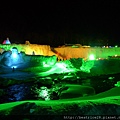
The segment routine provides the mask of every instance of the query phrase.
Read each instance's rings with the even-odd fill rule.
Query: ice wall
[[[57,60],[57,57],[55,55],[51,56],[35,55],[27,55],[23,52],[18,53],[18,51],[16,47],[14,47],[13,46],[12,51],[6,51],[1,54],[0,55],[0,66],[6,67],[6,66],[10,68],[19,68],[23,67],[21,68],[30,67],[37,67],[35,66],[39,67],[37,66],[44,67],[50,67],[56,64]]]
[[[88,58],[90,54],[94,54],[96,58],[107,58],[108,56],[112,56],[116,55],[120,56],[120,47],[115,48],[117,47],[111,48],[97,48],[93,47],[87,48],[75,48],[69,47],[66,47],[62,48],[53,48],[61,54],[61,55],[66,56],[67,59],[74,58],[83,58],[87,59]]]
[[[55,53],[51,51],[50,46],[49,45],[45,45],[31,44],[28,45],[24,44],[14,44],[6,45],[0,44],[1,51],[2,53],[2,48],[6,51],[10,50],[14,47],[16,47],[18,50],[18,52],[22,51],[29,55],[35,54],[36,55],[40,55],[51,56],[55,55]]]
[[[108,56],[112,56],[116,55],[120,56],[120,47],[108,48],[93,47],[85,48],[81,47],[81,48],[63,47],[64,48],[54,48],[54,52],[49,45],[45,45],[31,44],[28,45],[24,44],[14,44],[6,45],[0,44],[0,51],[2,54],[3,50],[2,48],[7,51],[13,49],[11,48],[16,47],[18,50],[18,52],[22,51],[29,55],[35,54],[36,55],[52,56],[55,55],[59,58],[62,59],[79,58],[83,58],[86,59],[88,58],[90,54],[94,54],[96,58],[107,58]]]

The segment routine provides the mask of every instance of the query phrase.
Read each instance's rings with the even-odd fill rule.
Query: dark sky
[[[12,42],[25,42],[25,40],[29,40],[31,43],[46,44],[64,44],[64,42],[71,43],[80,43],[84,41],[87,45],[87,43],[93,44],[92,43],[91,41],[98,41],[102,40],[105,44],[107,40],[111,44],[120,44],[120,1],[118,0],[71,0],[73,1],[68,0],[52,1],[49,0],[49,2],[44,0],[40,3],[41,0],[39,1],[19,2],[17,1],[12,3],[11,1],[7,2],[1,2],[0,7],[0,39],[1,41],[7,37],[9,37]]]

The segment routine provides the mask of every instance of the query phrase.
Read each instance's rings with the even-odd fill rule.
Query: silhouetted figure
[[[13,66],[12,70],[14,73],[15,68]]]
[[[35,55],[35,52],[33,51],[32,55]]]

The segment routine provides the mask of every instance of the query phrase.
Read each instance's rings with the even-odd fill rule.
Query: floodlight
[[[92,53],[89,57],[89,60],[95,60],[95,57]]]

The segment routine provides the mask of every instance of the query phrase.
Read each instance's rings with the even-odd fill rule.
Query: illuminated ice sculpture
[[[8,38],[2,42],[4,43],[2,44],[11,44],[9,40],[9,38]]]
[[[16,47],[13,47],[12,49],[12,53],[11,57],[15,58],[16,60],[18,57],[18,51]]]
[[[12,52],[11,53],[10,60],[9,61],[11,65],[9,66],[12,68],[17,68],[20,63],[23,63],[23,61],[22,57],[20,53],[18,53],[18,49],[15,47],[14,46],[11,50]]]

